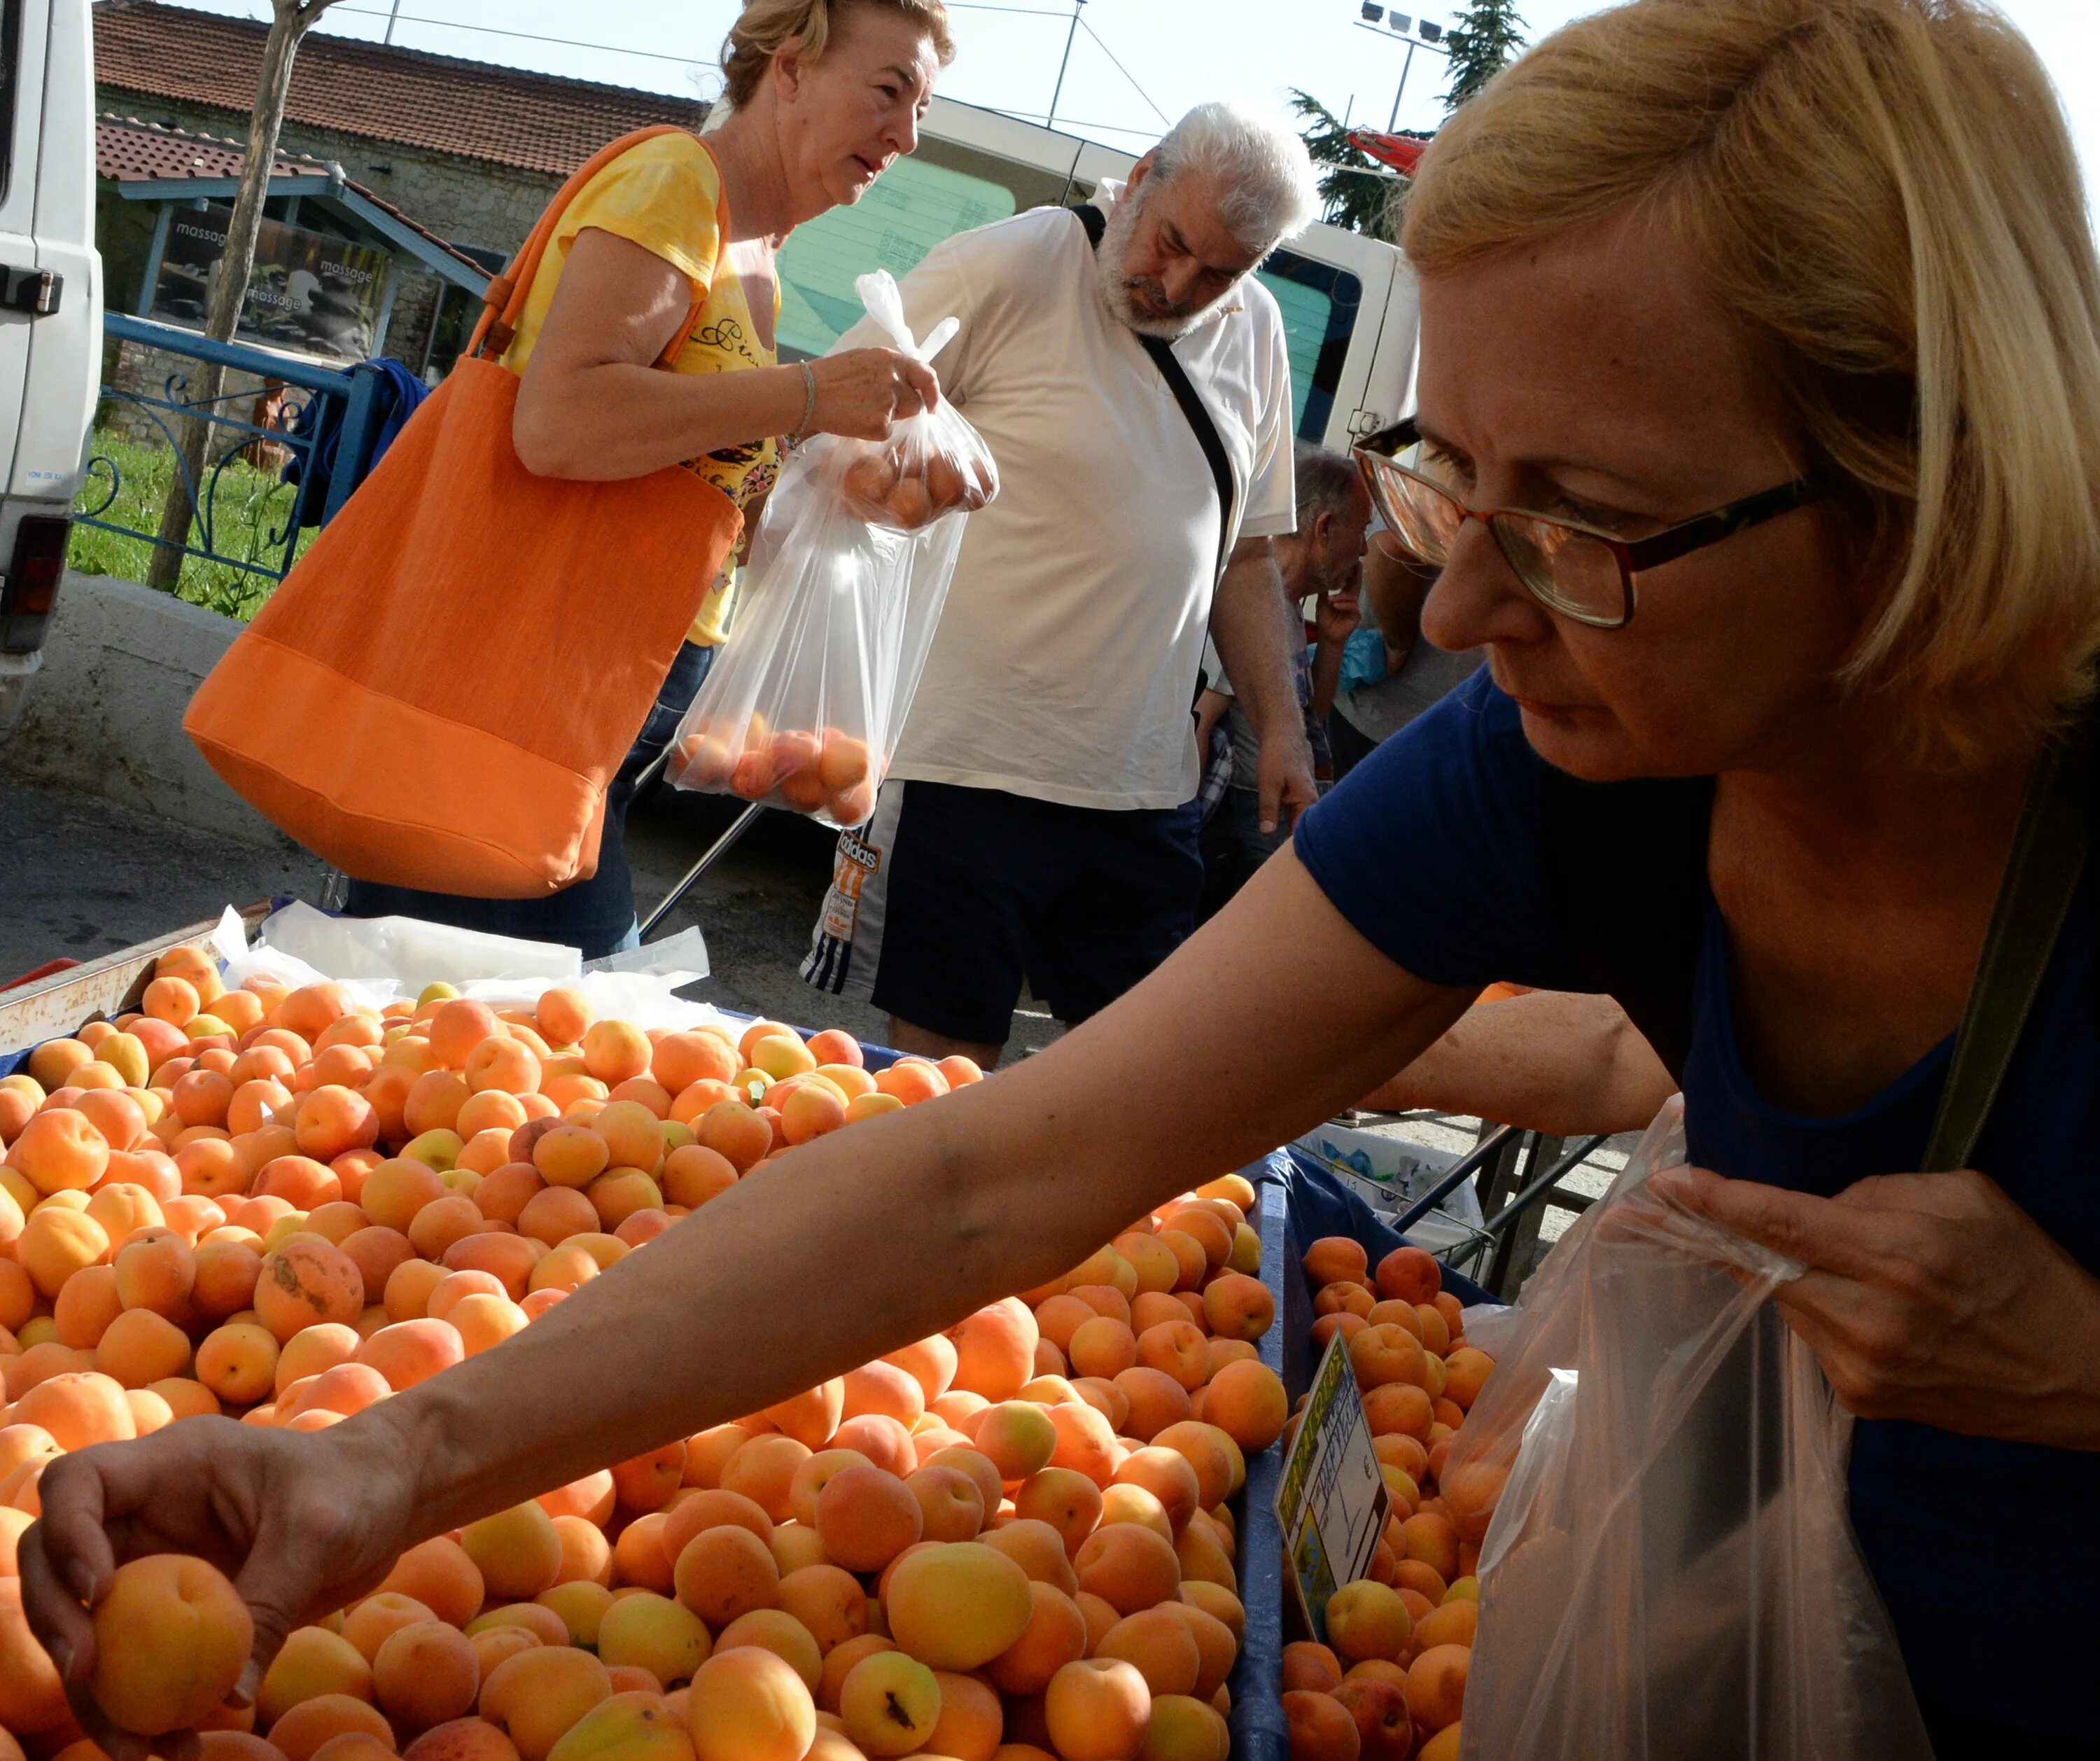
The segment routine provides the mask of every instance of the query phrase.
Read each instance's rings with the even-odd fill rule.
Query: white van
[[[1102,179],[1127,177],[1134,157],[968,104],[937,96],[923,125],[917,152],[893,164],[854,206],[835,210],[792,233],[779,258],[783,307],[779,334],[787,356],[821,355],[861,313],[852,282],[871,267],[887,267],[901,278],[941,239],[1027,209],[1083,201]],[[1399,250],[1383,242],[1321,223],[1273,254],[1259,273],[1280,302],[1286,329],[1299,438],[1339,450],[1396,420],[1407,406],[1415,357],[1418,315],[1414,282]]]
[[[4,734],[36,669],[61,574],[99,381],[103,301],[101,263],[95,245],[95,118],[90,0],[0,0],[0,735]]]

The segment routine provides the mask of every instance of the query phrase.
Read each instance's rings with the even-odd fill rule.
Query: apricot
[[[1127,1435],[1147,1442],[1167,1427],[1189,1419],[1192,1413],[1189,1388],[1181,1379],[1158,1368],[1141,1365],[1120,1373],[1114,1380],[1131,1402],[1124,1428]]]
[[[1061,1405],[1048,1410],[1059,1440],[1048,1465],[1071,1469],[1088,1477],[1099,1487],[1109,1485],[1122,1454],[1114,1432],[1105,1415],[1091,1404]],[[1127,1409],[1132,1404],[1120,1382],[1114,1385],[1125,1395]],[[1126,1377],[1157,1372],[1123,1371]],[[1180,1390],[1170,1383],[1177,1395]]]
[[[206,1562],[187,1556],[168,1554],[134,1559],[118,1567],[94,1614],[98,1659],[90,1685],[97,1703],[115,1724],[139,1734],[158,1735],[195,1726],[230,1695],[254,1645],[254,1626],[247,1606],[223,1577]]]
[[[1485,1353],[1462,1345],[1446,1356],[1445,1365],[1447,1379],[1445,1397],[1462,1411],[1470,1410],[1494,1367],[1494,1360]]]
[[[1289,1415],[1289,1402],[1280,1377],[1259,1361],[1243,1361],[1224,1366],[1205,1389],[1205,1421],[1216,1426],[1243,1451],[1267,1449],[1281,1435]]]
[[[369,1663],[346,1640],[320,1626],[306,1626],[293,1629],[263,1676],[255,1704],[260,1723],[271,1729],[295,1706],[322,1697],[342,1697],[369,1704],[373,1694]]]
[[[373,1658],[373,1682],[379,1705],[389,1717],[409,1729],[423,1729],[465,1715],[475,1704],[480,1684],[480,1662],[471,1643],[457,1629],[434,1620],[403,1626],[382,1640]]]
[[[898,1561],[889,1578],[885,1601],[891,1635],[902,1648],[932,1667],[964,1672],[981,1666],[1016,1643],[1028,1625],[1034,1608],[1026,1575],[1016,1561],[979,1541],[926,1546]]]
[[[111,1145],[86,1114],[72,1107],[50,1107],[33,1117],[8,1146],[9,1160],[40,1194],[46,1196],[60,1190],[87,1190],[100,1179],[108,1163]]]
[[[593,1708],[611,1697],[612,1686],[604,1665],[589,1653],[564,1646],[542,1646],[518,1653],[495,1666],[481,1684],[478,1703],[482,1719],[508,1735],[522,1761],[545,1761],[556,1743]]]
[[[1154,1498],[1174,1534],[1180,1533],[1201,1504],[1203,1486],[1188,1457],[1174,1449],[1153,1445],[1134,1451],[1116,1468],[1114,1485],[1140,1488]]]
[[[1396,1591],[1370,1579],[1360,1579],[1340,1587],[1328,1603],[1326,1622],[1329,1644],[1341,1659],[1351,1663],[1370,1658],[1396,1658],[1412,1633],[1413,1619]]]
[[[1012,1501],[1017,1518],[1043,1522],[1060,1536],[1070,1557],[1100,1522],[1102,1508],[1102,1491],[1088,1476],[1069,1468],[1047,1467],[1017,1487]]]
[[[589,1026],[580,1043],[585,1068],[591,1077],[610,1085],[649,1073],[655,1051],[646,1034],[627,1022],[604,1019]]]
[[[1164,1604],[1130,1613],[1117,1622],[1094,1648],[1095,1657],[1118,1659],[1138,1669],[1152,1694],[1193,1694],[1202,1669],[1202,1657],[1191,1627],[1168,1605]]]
[[[487,1593],[506,1599],[527,1600],[554,1585],[562,1562],[561,1544],[550,1517],[536,1502],[528,1501],[468,1525],[461,1532],[460,1546],[481,1573]]]
[[[270,1727],[270,1746],[289,1761],[315,1761],[324,1748],[347,1747],[357,1738],[388,1754],[394,1751],[394,1732],[382,1714],[368,1701],[354,1695],[329,1693],[296,1704]],[[360,1747],[356,1752],[369,1754],[371,1749]]]
[[[1139,1753],[1151,1715],[1151,1696],[1140,1672],[1127,1662],[1089,1660],[1067,1664],[1056,1673],[1045,1693],[1043,1709],[1048,1734],[1063,1761],[1122,1761]]]
[[[1460,1536],[1453,1524],[1443,1515],[1423,1511],[1405,1519],[1400,1526],[1405,1558],[1418,1560],[1434,1569],[1447,1582],[1458,1576]]]
[[[1405,1244],[1380,1259],[1374,1281],[1381,1297],[1414,1304],[1429,1304],[1441,1288],[1441,1269],[1437,1261],[1426,1250]]]
[[[401,1628],[435,1620],[434,1610],[416,1599],[396,1591],[378,1591],[358,1602],[343,1618],[340,1634],[370,1663],[382,1643]]]
[[[705,1529],[686,1544],[675,1560],[669,1586],[680,1602],[716,1630],[754,1609],[774,1606],[778,1601],[780,1573],[766,1542],[746,1528],[730,1523]]]
[[[796,1671],[774,1653],[757,1646],[717,1652],[695,1673],[688,1693],[689,1723],[698,1761],[799,1761],[810,1750],[818,1731],[814,1704],[810,1688]]]
[[[1081,1589],[1101,1597],[1121,1614],[1128,1615],[1176,1595],[1182,1576],[1173,1545],[1153,1530],[1135,1523],[1118,1523],[1100,1529],[1083,1543],[1074,1562]]]
[[[339,1249],[320,1238],[303,1238],[287,1242],[264,1257],[255,1289],[254,1307],[260,1321],[283,1343],[306,1327],[324,1322],[348,1323],[355,1320],[364,1306],[363,1282],[355,1264]]]
[[[142,1389],[156,1381],[183,1375],[190,1366],[192,1350],[188,1338],[179,1326],[149,1309],[135,1309],[124,1311],[108,1324],[95,1348],[96,1368],[127,1389]]]
[[[533,1011],[538,1026],[551,1046],[576,1046],[595,1019],[595,1009],[583,992],[572,987],[556,986],[543,991]]]
[[[11,1410],[11,1424],[42,1427],[64,1450],[72,1451],[103,1442],[127,1441],[135,1437],[135,1424],[121,1385],[105,1375],[89,1371],[58,1374],[24,1392]]]

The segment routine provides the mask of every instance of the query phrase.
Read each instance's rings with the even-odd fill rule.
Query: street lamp
[[[1418,20],[1372,0],[1361,0],[1358,26],[1385,37],[1399,37],[1405,42],[1408,52],[1392,107],[1388,133],[1397,127],[1397,117],[1414,51],[1418,46],[1449,57],[1449,50],[1443,46],[1445,27],[1426,19]]]

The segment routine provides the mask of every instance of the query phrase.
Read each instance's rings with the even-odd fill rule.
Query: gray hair
[[[1361,483],[1358,470],[1352,458],[1302,440],[1295,443],[1295,487],[1297,523],[1295,536],[1307,534],[1321,514],[1339,515],[1351,506]]]
[[[1304,143],[1281,117],[1235,102],[1211,102],[1197,106],[1171,128],[1153,150],[1154,176],[1162,184],[1191,170],[1210,176],[1217,183],[1220,216],[1233,234],[1247,248],[1266,249],[1305,229],[1319,212],[1319,199],[1312,161]]]

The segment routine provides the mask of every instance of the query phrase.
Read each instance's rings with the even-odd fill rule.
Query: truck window
[[[22,0],[0,0],[0,201],[5,201],[10,190],[21,59]]]
[[[1257,273],[1277,300],[1283,317],[1292,377],[1295,431],[1301,438],[1317,443],[1326,434],[1361,298],[1361,283],[1352,273],[1278,249]]]
[[[923,152],[893,166],[854,205],[837,208],[795,229],[779,256],[782,305],[778,334],[783,360],[823,355],[863,313],[854,283],[858,276],[880,267],[901,280],[942,239],[1014,214],[1017,192],[1008,184],[931,161]]]

